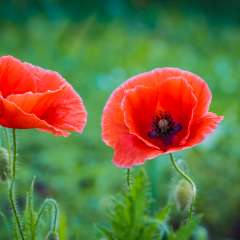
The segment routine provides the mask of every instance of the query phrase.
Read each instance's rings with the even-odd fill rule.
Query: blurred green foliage
[[[204,14],[210,21],[218,24],[221,23],[240,24],[240,17],[239,13],[240,9],[240,2],[235,0],[228,0],[227,2],[224,0],[213,1],[205,0],[127,0],[94,0],[90,1],[80,0],[17,0],[0,0],[0,18],[4,21],[11,21],[24,23],[34,16],[39,15],[51,21],[57,21],[66,18],[76,21],[82,20],[94,14],[101,21],[108,21],[113,18],[119,18],[127,22],[139,22],[139,18],[145,17],[143,23],[149,25],[155,25],[155,19],[158,14],[168,8],[175,9],[189,16],[200,14]]]
[[[191,239],[195,231],[195,240],[199,240],[199,234],[196,230],[199,223],[200,218],[196,216],[185,223],[183,220],[180,227],[174,232],[173,228],[168,226],[169,216],[173,206],[170,203],[160,210],[155,213],[151,213],[150,208],[152,200],[149,182],[145,172],[140,170],[136,176],[137,177],[133,177],[132,183],[128,185],[128,188],[119,196],[113,200],[113,205],[110,209],[109,214],[110,226],[100,228],[103,236],[103,240],[179,240],[186,240]],[[207,240],[206,238],[201,240]]]
[[[68,138],[59,138],[33,130],[17,131],[19,152],[18,171],[18,200],[21,210],[24,206],[25,194],[34,174],[36,178],[36,205],[39,206],[44,197],[52,197],[57,199],[61,208],[61,239],[96,239],[97,225],[106,223],[106,212],[111,202],[111,196],[121,190],[125,182],[125,170],[116,168],[111,162],[112,151],[102,143],[100,124],[102,110],[106,101],[112,90],[125,80],[135,74],[150,70],[156,67],[173,66],[189,70],[202,76],[209,84],[213,93],[213,102],[211,110],[224,115],[225,119],[216,132],[201,145],[177,155],[189,168],[198,188],[196,212],[203,212],[203,224],[207,228],[210,239],[240,239],[240,233],[240,192],[239,188],[240,176],[240,147],[240,110],[239,106],[240,74],[239,46],[240,38],[240,30],[238,26],[210,24],[204,16],[200,15],[187,16],[176,10],[168,10],[154,15],[154,26],[148,27],[140,22],[124,22],[117,20],[101,23],[93,16],[81,22],[73,22],[63,17],[56,21],[49,21],[42,17],[32,17],[23,24],[12,23],[7,21],[0,22],[1,29],[0,40],[0,55],[11,54],[21,59],[59,72],[72,84],[82,97],[89,113],[87,127],[82,135],[73,134]],[[165,205],[176,182],[174,171],[167,156],[162,156],[157,159],[146,162],[145,166],[150,177],[152,194],[155,201],[152,208],[157,209]],[[4,185],[0,185],[0,206],[7,215],[9,213]]]

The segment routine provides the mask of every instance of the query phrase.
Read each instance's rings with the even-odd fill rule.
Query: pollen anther
[[[167,119],[160,119],[158,123],[158,128],[159,126],[160,131],[164,133],[165,132],[167,132],[170,127],[169,122]]]

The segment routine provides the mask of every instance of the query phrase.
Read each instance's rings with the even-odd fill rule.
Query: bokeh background
[[[209,239],[218,240],[240,240],[240,110],[239,106],[240,96],[240,2],[235,0],[208,1],[208,0],[195,1],[113,0],[69,1],[59,0],[0,0],[0,55],[11,54],[23,60],[60,72],[75,88],[83,98],[89,114],[87,127],[82,135],[73,134],[67,138],[60,138],[36,131],[18,131],[19,162],[18,167],[18,201],[21,207],[24,202],[24,194],[33,176],[37,177],[35,198],[37,206],[44,197],[55,197],[61,206],[61,240],[96,239],[97,226],[106,223],[106,213],[113,195],[121,191],[125,182],[125,173],[123,169],[118,169],[111,163],[112,151],[102,143],[100,124],[102,110],[107,99],[113,89],[134,74],[150,70],[156,67],[173,66],[189,70],[202,76],[209,84],[213,93],[213,102],[210,110],[226,116],[217,131],[202,144],[194,148],[176,155],[183,159],[198,187],[198,195],[196,211],[203,213],[203,225],[208,231]],[[166,204],[172,189],[172,179],[175,174],[167,157],[163,156],[144,164],[150,176],[154,205],[156,209]],[[0,203],[2,211],[9,212],[4,186],[0,184]],[[0,239],[4,240],[4,229],[0,229]]]

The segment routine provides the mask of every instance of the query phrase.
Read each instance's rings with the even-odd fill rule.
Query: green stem
[[[17,209],[15,201],[14,190],[14,180],[12,180],[10,186],[9,193],[9,197],[12,210],[16,221],[19,232],[22,240],[26,239],[24,237],[24,236],[21,224],[20,219],[18,215]]]
[[[54,199],[47,199],[43,202],[42,206],[41,206],[39,211],[37,217],[34,227],[34,231],[36,231],[37,227],[42,215],[44,212],[47,206],[50,205],[54,208],[54,213],[52,221],[51,230],[52,232],[56,232],[57,228],[59,213],[59,211],[57,203]]]
[[[35,219],[34,212],[34,201],[33,197],[34,193],[34,186],[36,177],[34,176],[32,180],[28,194],[27,199],[29,206],[28,206],[30,209],[30,214],[31,230],[31,234],[32,238],[30,239],[35,240],[36,236],[35,237],[34,223]]]
[[[11,164],[11,146],[9,138],[9,133],[7,129],[5,128],[3,128],[3,130],[5,137],[7,148],[8,152],[9,164]]]
[[[192,218],[193,206],[195,201],[196,195],[196,187],[194,181],[179,167],[172,153],[168,154],[170,155],[170,159],[173,166],[178,173],[192,186],[193,194],[194,192],[193,199],[193,200],[190,207],[189,212],[188,219],[190,220]]]
[[[132,169],[128,168],[126,173],[127,183],[128,188],[130,189],[131,185],[131,170]]]
[[[15,180],[16,176],[16,164],[17,154],[17,150],[16,135],[16,129],[14,129],[12,130],[13,138],[13,154],[12,169],[12,179]]]
[[[12,169],[12,178],[9,189],[9,195],[10,203],[13,213],[14,217],[16,221],[17,227],[20,234],[21,239],[24,240],[24,236],[21,224],[19,215],[18,213],[16,204],[14,187],[16,175],[16,166],[17,152],[16,135],[16,129],[13,129],[13,152]],[[9,139],[8,141],[8,146],[10,146]]]

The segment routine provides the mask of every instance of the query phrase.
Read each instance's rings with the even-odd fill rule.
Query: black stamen
[[[152,130],[148,133],[148,137],[153,139],[160,138],[166,146],[171,144],[174,136],[175,135],[180,131],[182,130],[182,128],[181,124],[177,123],[176,124],[171,116],[171,115],[165,112],[162,112],[160,113],[154,117],[152,125]]]

